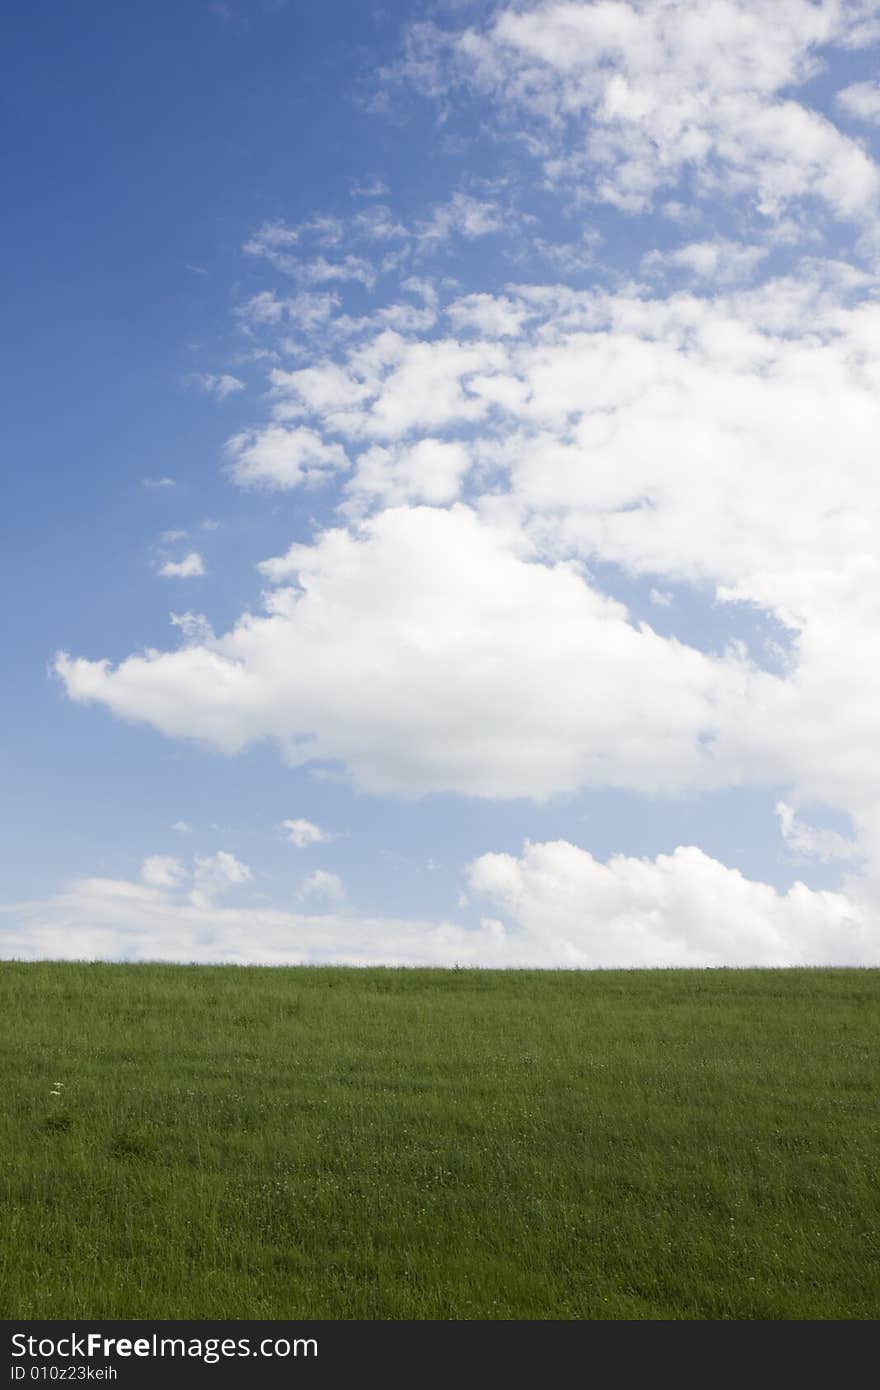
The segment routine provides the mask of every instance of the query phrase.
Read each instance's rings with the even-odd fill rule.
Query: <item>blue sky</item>
[[[5,11],[7,333],[2,379],[7,439],[7,666],[0,751],[5,859],[0,955],[565,966],[880,962],[878,558],[880,5],[871,0],[555,3],[226,3],[94,5],[44,13],[17,2]]]

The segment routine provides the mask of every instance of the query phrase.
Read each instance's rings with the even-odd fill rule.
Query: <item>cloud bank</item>
[[[577,845],[562,841],[524,846],[521,856],[493,853],[480,856],[466,870],[469,892],[501,916],[481,917],[479,926],[467,927],[454,922],[373,917],[339,910],[315,914],[258,906],[229,906],[218,897],[248,886],[250,869],[224,850],[195,862],[194,870],[156,855],[145,860],[140,882],[102,878],[82,879],[49,900],[1,910],[16,919],[4,932],[6,954],[20,959],[110,959],[243,964],[464,965],[494,968],[710,967],[880,964],[880,930],[858,906],[839,893],[814,892],[797,882],[787,894],[746,878],[691,846],[649,861],[617,855],[603,865]],[[345,895],[339,876],[318,870],[307,879],[301,895],[338,903]]]

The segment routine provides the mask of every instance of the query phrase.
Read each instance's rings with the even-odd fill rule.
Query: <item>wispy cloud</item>
[[[769,248],[761,245],[747,245],[720,238],[709,241],[693,242],[669,251],[654,250],[646,254],[641,261],[642,272],[650,277],[677,272],[683,273],[698,281],[707,281],[716,286],[727,285],[749,280],[759,265],[769,253]]]
[[[783,801],[776,803],[775,811],[783,837],[788,848],[805,859],[817,859],[824,862],[839,860],[853,861],[863,857],[863,852],[855,842],[830,829],[812,826],[797,817],[795,809]]]
[[[230,395],[245,389],[245,383],[231,374],[226,373],[222,374],[198,373],[192,378],[203,391],[221,401],[225,399]]]
[[[318,869],[306,876],[302,883],[300,893],[303,898],[317,898],[329,901],[340,902],[346,898],[346,890],[342,880],[336,873]]]
[[[179,561],[165,561],[160,567],[158,572],[162,577],[171,578],[182,578],[186,579],[203,576],[206,572],[202,556],[198,552],[192,551]]]
[[[287,819],[281,823],[279,828],[287,840],[298,849],[305,849],[314,845],[330,843],[336,836],[304,818]]]
[[[350,192],[352,198],[361,199],[372,199],[387,196],[390,192],[390,188],[384,180],[376,177],[353,182]]]
[[[449,200],[434,207],[429,218],[418,225],[417,234],[422,242],[441,242],[454,235],[470,240],[498,232],[505,226],[502,210],[495,204],[458,191]]]
[[[853,84],[837,93],[836,101],[841,110],[850,117],[870,123],[880,123],[880,84],[876,81],[868,81]]]

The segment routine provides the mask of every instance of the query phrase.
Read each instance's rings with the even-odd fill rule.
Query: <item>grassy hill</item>
[[[875,1318],[880,1316],[880,971],[513,972],[312,968],[283,969],[7,963],[0,965],[0,1306],[5,1317],[424,1318]]]

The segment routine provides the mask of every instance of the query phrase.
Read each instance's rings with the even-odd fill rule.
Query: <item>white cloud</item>
[[[437,288],[432,280],[417,276],[409,276],[401,281],[401,289],[421,297],[427,306],[436,307],[438,296]]]
[[[346,896],[346,891],[343,881],[337,874],[320,869],[316,869],[303,880],[301,890],[301,897],[316,897],[334,902],[342,902]]]
[[[560,242],[537,236],[530,240],[529,247],[551,265],[554,271],[563,275],[580,275],[596,267],[596,252],[602,236],[586,228],[580,240],[572,242]]]
[[[390,240],[406,240],[411,235],[386,205],[374,205],[356,215],[353,221],[352,230],[357,235],[373,241]]]
[[[245,248],[295,281],[291,294],[257,293],[240,310],[240,330],[274,367],[269,376],[271,420],[229,441],[230,475],[242,485],[280,489],[336,480],[339,526],[262,564],[263,577],[282,587],[218,638],[200,614],[174,616],[182,650],[139,652],[118,664],[61,657],[57,667],[72,697],[231,752],[268,737],[292,764],[313,761],[373,792],[546,797],[588,784],[671,790],[746,784],[772,786],[789,850],[831,860],[850,843],[801,822],[792,808],[817,803],[845,809],[880,886],[880,693],[877,441],[880,436],[880,313],[875,276],[839,261],[794,260],[792,247],[823,235],[829,214],[856,222],[866,256],[878,209],[878,170],[862,144],[807,105],[827,47],[864,45],[877,31],[877,4],[779,0],[770,23],[759,0],[544,2],[484,6],[466,29],[413,25],[402,71],[442,104],[460,100],[464,83],[495,105],[494,140],[507,124],[542,166],[543,188],[563,191],[567,219],[597,199],[630,213],[661,204],[687,243],[645,255],[641,272],[657,277],[658,293],[625,283],[621,264],[606,268],[615,292],[513,284],[494,296],[448,280],[402,282],[425,302],[384,303],[360,317],[339,313],[346,281],[370,286],[437,247],[507,229],[518,192],[467,183],[486,197],[456,193],[404,227],[383,203],[352,217],[264,224]],[[663,623],[718,651],[734,631],[748,630],[759,671],[742,645],[717,656],[654,634],[596,587],[615,567],[641,582]],[[528,245],[563,274],[581,272],[595,254],[596,233],[551,246],[535,226]],[[869,121],[878,115],[876,83],[857,83],[838,94],[839,110]],[[768,250],[793,257],[788,275],[745,290]],[[350,252],[383,238],[374,263]],[[686,276],[697,292],[661,293]]]
[[[467,880],[473,893],[488,900],[532,947],[536,963],[583,968],[610,967],[662,967],[864,965],[880,963],[880,923],[841,893],[813,892],[798,882],[784,895],[765,883],[751,881],[691,846],[651,860],[615,855],[602,865],[585,850],[565,841],[526,845],[520,858],[507,854],[487,853],[470,864]]]
[[[483,420],[493,412],[496,393],[494,379],[507,360],[505,347],[488,341],[461,343],[453,339],[413,340],[389,329],[350,349],[343,364],[326,359],[313,366],[291,372],[274,371],[271,378],[278,401],[276,412],[279,418],[311,417],[324,428],[352,439],[396,440],[412,433],[429,433],[433,426],[446,429]]]
[[[541,157],[547,182],[635,213],[650,207],[655,196],[685,185],[691,196],[745,198],[761,213],[774,218],[804,196],[819,198],[839,217],[866,220],[875,216],[880,178],[868,154],[823,116],[794,100],[790,93],[818,71],[820,50],[831,44],[863,46],[877,37],[877,6],[842,4],[837,0],[777,0],[770,24],[762,0],[715,0],[707,5],[664,0],[588,4],[548,0],[539,3],[496,6],[485,25],[447,32],[425,22],[411,25],[404,57],[394,71],[381,74],[383,83],[402,78],[444,106],[462,82],[493,102],[502,128],[528,132],[525,143]]]
[[[351,281],[358,282],[370,289],[376,284],[377,272],[373,264],[363,257],[349,254],[337,261],[331,261],[321,255],[310,261],[298,262],[288,271],[307,284],[323,284],[335,281]]]
[[[873,123],[880,122],[880,83],[869,81],[853,84],[837,93],[836,102],[846,114],[857,119]]]
[[[858,844],[880,882],[880,806],[874,750],[880,742],[876,534],[880,516],[873,441],[880,436],[879,314],[873,277],[836,262],[805,261],[789,277],[714,298],[508,286],[496,311],[486,295],[474,306],[484,335],[476,341],[425,339],[383,329],[309,368],[272,374],[276,408],[299,423],[272,426],[283,447],[297,439],[286,477],[303,477],[302,458],[341,463],[343,438],[356,463],[346,501],[350,525],[262,565],[264,576],[280,585],[298,575],[302,589],[283,589],[221,638],[189,641],[181,653],[146,652],[118,665],[63,658],[58,666],[74,699],[94,699],[174,735],[201,739],[231,752],[263,737],[276,739],[287,760],[342,763],[362,788],[410,795],[449,789],[471,795],[544,797],[587,784],[645,789],[771,784],[794,804],[821,803],[851,814]],[[757,656],[782,674],[757,673],[735,648],[720,660],[639,629],[571,568],[596,561],[642,577],[658,595],[685,587],[715,598],[706,633],[717,646],[743,614],[787,625],[788,648]],[[467,460],[470,508],[438,513],[456,494]],[[360,523],[363,511],[390,505],[393,510]]]
[[[283,820],[280,827],[287,839],[298,849],[304,849],[316,844],[328,843],[334,839],[334,835],[304,818]]]
[[[248,240],[243,247],[245,253],[252,256],[263,256],[271,252],[276,252],[283,248],[289,248],[296,245],[300,239],[299,231],[278,220],[265,222]]]
[[[603,865],[582,849],[566,842],[526,845],[521,856],[485,854],[469,865],[468,880],[474,894],[493,905],[475,929],[449,921],[373,918],[337,909],[311,914],[266,907],[235,907],[218,900],[218,894],[250,882],[248,868],[225,852],[197,862],[196,886],[188,877],[163,884],[99,878],[79,879],[48,900],[0,907],[0,956],[9,959],[106,959],[283,964],[314,963],[507,967],[582,968],[610,966],[873,965],[880,963],[880,921],[838,893],[812,892],[798,882],[786,895],[747,879],[691,846],[650,861],[616,856]],[[335,875],[312,876],[312,894],[336,901],[340,886]]]
[[[455,331],[470,330],[490,338],[516,337],[520,334],[524,321],[529,315],[525,306],[506,296],[494,296],[486,292],[470,294],[454,301],[446,308],[446,313]]]
[[[300,427],[289,429],[279,426],[267,426],[261,429],[241,432],[228,441],[226,447],[231,459],[230,472],[235,482],[244,487],[261,487],[285,490],[305,484],[315,484],[323,481],[336,470],[346,468],[349,462],[340,444],[326,442],[311,429]]]
[[[188,868],[178,857],[164,855],[149,855],[143,862],[140,873],[141,882],[150,889],[178,892],[187,891],[187,901],[197,907],[210,907],[217,897],[252,880],[251,869],[227,851],[219,851],[210,856],[194,856],[192,868]],[[181,833],[190,833],[193,828],[185,822],[177,822],[173,828]],[[143,895],[138,885],[130,885],[133,893]],[[89,880],[89,882],[111,883],[107,880]]]
[[[353,442],[383,440],[383,450],[361,452],[354,487],[376,475],[368,487],[379,506],[405,495],[394,491],[401,460],[413,458],[413,442],[467,450],[479,465],[502,472],[510,488],[512,513],[527,524],[544,557],[576,550],[645,573],[723,586],[764,606],[771,574],[779,577],[778,612],[796,625],[805,614],[790,601],[796,573],[814,605],[818,591],[810,572],[854,564],[880,520],[871,442],[880,430],[880,373],[874,349],[880,314],[872,299],[846,308],[851,289],[871,289],[872,277],[850,280],[844,266],[806,262],[799,275],[715,300],[680,294],[664,298],[528,287],[456,301],[451,310],[499,337],[462,344],[450,339],[420,341],[384,331],[347,352],[345,360],[272,375],[279,410],[306,418],[317,434],[334,431]],[[838,421],[853,423],[842,438]]]
[[[264,290],[253,296],[236,310],[236,315],[251,330],[273,327],[284,324],[295,330],[308,333],[325,324],[339,307],[341,302],[338,293],[326,291],[303,291],[286,298],[279,297],[274,290]]]
[[[458,191],[447,202],[434,206],[429,219],[418,225],[417,235],[424,242],[436,243],[445,241],[453,236],[459,236],[466,240],[470,240],[501,231],[505,225],[503,212],[497,205]]]
[[[277,221],[266,223],[245,242],[243,249],[245,254],[268,261],[279,272],[306,284],[321,284],[333,281],[357,281],[369,288],[375,284],[377,273],[372,263],[362,257],[349,253],[336,260],[329,260],[322,254],[315,256],[305,247],[310,243],[322,247],[335,247],[342,241],[346,231],[346,223],[335,217],[318,214],[295,227]]]
[[[145,858],[141,868],[141,880],[150,887],[171,888],[179,886],[187,876],[187,871],[179,859],[165,855],[155,855]]]
[[[77,880],[49,900],[0,908],[0,956],[7,959],[91,959],[253,964],[294,964],[319,963],[405,965],[502,964],[491,934],[444,922],[373,918],[338,912],[310,914],[263,908],[236,908],[213,901],[194,903],[178,893],[120,880],[94,878]]]
[[[148,489],[164,489],[176,486],[176,481],[172,478],[163,476],[158,478],[144,478],[141,480],[142,486]]]
[[[182,614],[170,613],[170,619],[171,625],[179,629],[183,642],[187,644],[198,644],[211,642],[214,637],[213,629],[204,614],[198,614],[188,611]]]
[[[279,585],[295,577],[298,587],[281,587],[267,597],[264,616],[247,616],[231,632],[208,645],[134,655],[119,665],[60,656],[56,667],[73,699],[103,703],[123,717],[144,720],[172,735],[202,739],[232,754],[258,738],[275,738],[290,762],[331,761],[346,765],[359,785],[371,791],[416,795],[445,789],[492,797],[549,795],[584,785],[621,785],[650,791],[712,785],[739,774],[718,764],[712,740],[775,679],[752,670],[735,653],[717,660],[628,623],[624,607],[594,591],[570,565],[540,565],[529,550],[459,505],[450,510],[393,508],[364,523],[355,534],[336,529],[261,566],[266,577]]]
[[[211,907],[217,897],[252,880],[252,873],[249,866],[236,859],[234,855],[225,851],[218,851],[214,855],[203,857],[196,856],[194,861],[193,886],[190,896],[191,903],[197,907]]]
[[[221,401],[227,398],[228,396],[244,389],[245,383],[231,374],[218,374],[200,373],[194,379],[203,391]]]
[[[470,466],[470,457],[461,443],[425,438],[410,447],[386,448],[374,445],[360,455],[355,474],[346,488],[356,513],[363,504],[395,505],[406,502],[425,502],[434,505],[448,504],[459,496],[463,479]]]
[[[161,565],[158,572],[162,577],[173,578],[190,578],[203,576],[206,572],[202,556],[197,552],[191,551],[179,562],[167,561]]]
[[[244,303],[238,306],[235,312],[237,316],[251,326],[276,325],[281,322],[285,314],[288,301],[280,298],[274,290],[264,290],[254,295]]]
[[[757,265],[768,255],[767,247],[737,243],[720,237],[710,241],[693,242],[669,252],[652,251],[642,258],[642,272],[649,275],[662,274],[671,269],[689,273],[697,280],[709,281],[717,285],[725,285],[750,279]]]
[[[858,846],[852,841],[833,830],[811,826],[798,818],[793,807],[781,800],[776,805],[775,810],[786,845],[798,855],[806,859],[816,859],[826,862],[838,860],[853,860],[861,857]]]
[[[328,214],[316,213],[300,225],[299,231],[310,234],[319,245],[334,246],[341,244],[345,231],[345,223],[337,216]]]
[[[373,198],[385,196],[390,192],[389,186],[382,180],[378,178],[373,178],[354,182],[350,191],[352,198]]]
[[[176,832],[182,834],[188,834],[193,833],[194,828],[191,824],[184,820],[178,820],[170,827]]]

